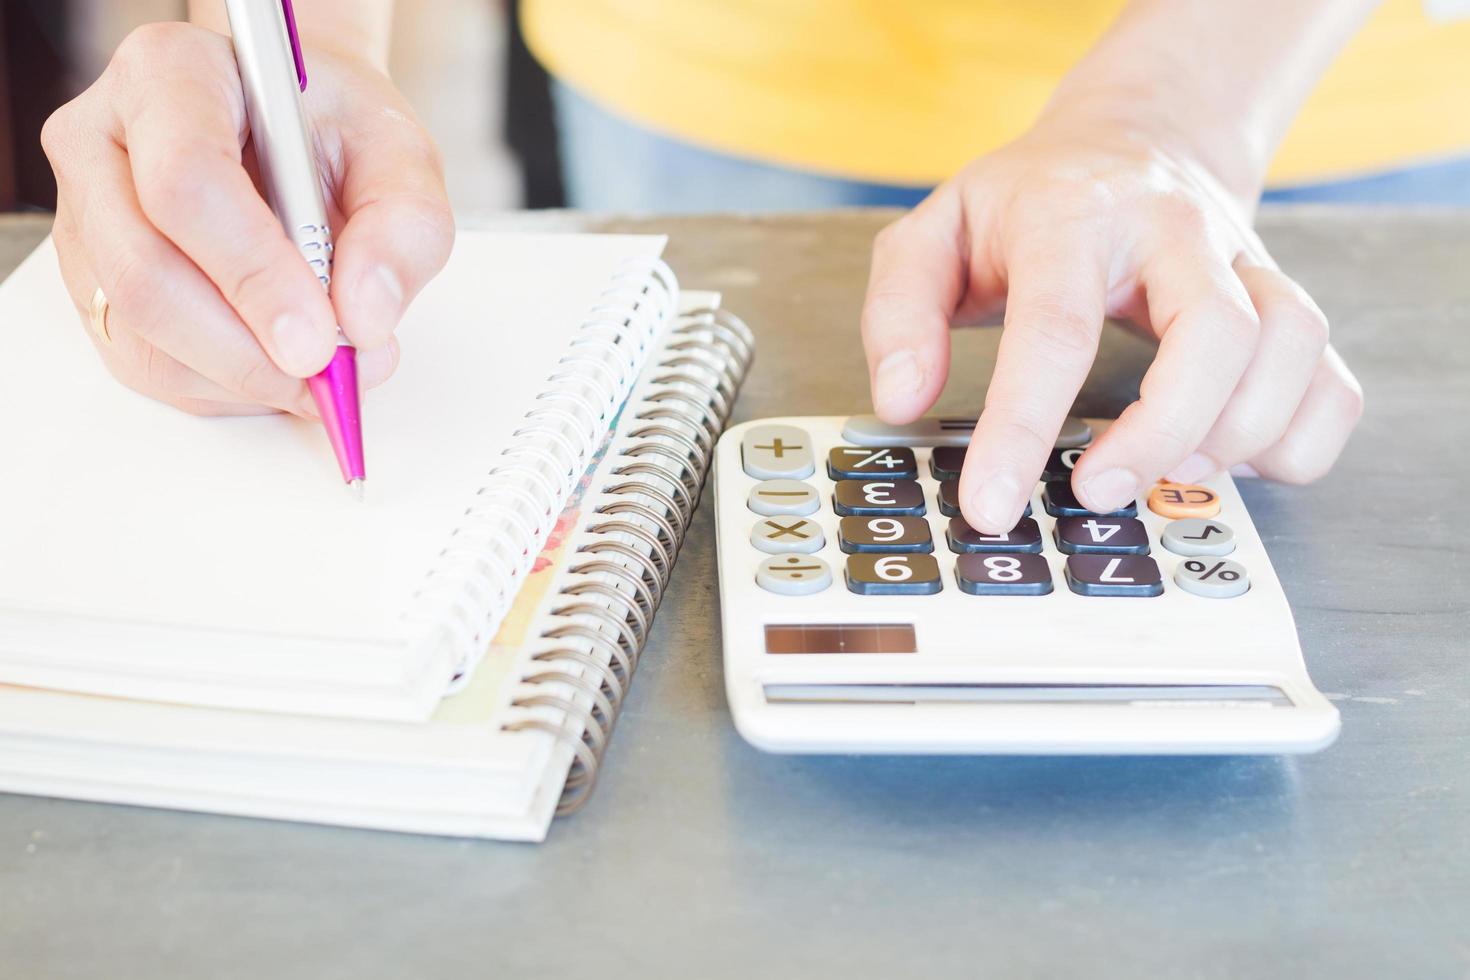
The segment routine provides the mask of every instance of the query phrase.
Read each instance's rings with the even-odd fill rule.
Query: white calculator
[[[1068,419],[1022,521],[1006,535],[984,535],[965,524],[956,503],[958,476],[975,419],[931,417],[906,426],[888,426],[872,416],[768,418],[732,427],[718,442],[714,473],[726,688],[735,724],[745,740],[764,750],[795,753],[1134,754],[1301,753],[1324,749],[1339,733],[1339,713],[1314,686],[1306,671],[1288,603],[1235,485],[1225,474],[1196,485],[1161,483],[1121,511],[1097,515],[1080,506],[1069,485],[1071,467],[1103,422]]]

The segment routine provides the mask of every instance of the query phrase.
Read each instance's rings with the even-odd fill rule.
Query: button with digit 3
[[[807,554],[819,551],[825,544],[824,535],[819,525],[805,518],[774,516],[757,521],[751,532],[751,544],[759,550],[772,554],[801,553]]]
[[[939,566],[931,555],[921,554],[854,554],[847,559],[846,580],[850,592],[866,595],[914,595],[939,593],[942,588]]]
[[[846,516],[839,521],[839,547],[846,553],[926,553],[933,551],[932,537],[927,520],[921,517],[903,516]]]
[[[901,514],[916,516],[924,514],[925,506],[922,490],[918,482],[912,480],[868,481],[840,481],[835,484],[833,498],[835,511],[841,516],[858,515],[869,515],[880,516]]]
[[[817,511],[820,506],[820,498],[815,488],[798,480],[781,479],[763,481],[751,489],[748,499],[748,506],[751,511],[766,516],[788,515],[807,516]]]
[[[822,591],[830,585],[832,580],[829,568],[822,559],[811,555],[783,555],[764,559],[757,568],[756,583],[762,588],[773,593],[792,596],[810,595]]]
[[[1162,532],[1161,541],[1165,548],[1174,553],[1185,556],[1215,556],[1231,554],[1235,549],[1235,535],[1232,529],[1222,522],[1197,518],[1186,518],[1170,522]]]
[[[803,479],[813,474],[816,469],[809,435],[798,427],[787,425],[761,425],[749,429],[741,440],[742,465],[747,475],[760,480],[786,478]]]
[[[956,577],[959,588],[964,592],[975,595],[1044,595],[1053,592],[1052,576],[1046,559],[1039,555],[1022,553],[1013,554],[973,553],[960,556],[956,563]]]
[[[1172,518],[1198,518],[1207,519],[1216,516],[1220,510],[1220,502],[1218,494],[1206,487],[1189,484],[1170,484],[1155,485],[1148,498],[1148,508],[1161,516]]]

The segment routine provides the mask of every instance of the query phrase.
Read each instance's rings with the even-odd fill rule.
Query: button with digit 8
[[[1214,517],[1220,513],[1220,502],[1218,494],[1208,488],[1199,485],[1167,483],[1155,486],[1148,496],[1148,507],[1155,513],[1168,518],[1199,518],[1206,519]]]

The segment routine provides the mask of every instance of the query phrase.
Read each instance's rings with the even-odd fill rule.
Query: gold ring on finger
[[[93,331],[105,344],[109,345],[113,342],[108,325],[109,303],[102,289],[98,287],[94,292],[91,298],[89,312],[90,324]]]

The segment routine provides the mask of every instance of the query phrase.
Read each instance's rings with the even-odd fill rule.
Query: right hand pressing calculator
[[[1087,512],[1070,492],[1070,468],[1103,422],[1069,418],[1025,515],[1007,535],[984,535],[964,523],[956,498],[959,471],[974,419],[925,418],[909,426],[887,426],[871,416],[782,418],[748,422],[726,431],[715,450],[715,490],[726,687],[736,727],[749,742],[769,751],[823,753],[1136,754],[1299,753],[1326,748],[1338,735],[1338,712],[1314,687],[1305,669],[1289,606],[1241,498],[1228,475],[1197,485],[1159,483],[1133,504],[1107,515]]]

